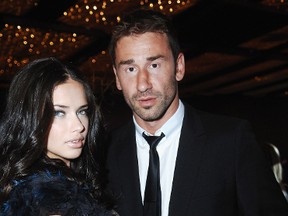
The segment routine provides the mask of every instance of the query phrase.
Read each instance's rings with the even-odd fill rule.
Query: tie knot
[[[146,135],[143,131],[142,135],[148,143],[149,144],[151,148],[156,148],[156,147],[163,137],[165,136],[163,132],[162,132],[160,136],[150,136]]]

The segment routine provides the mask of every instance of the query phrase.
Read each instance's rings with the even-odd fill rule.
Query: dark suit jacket
[[[182,128],[174,176],[172,193],[169,208],[169,216],[237,216],[241,215],[250,216],[288,216],[288,205],[261,149],[256,142],[248,122],[239,119],[214,115],[199,111],[185,105],[185,115]],[[141,199],[136,151],[135,130],[134,123],[131,121],[114,132],[111,136],[110,146],[108,151],[107,164],[109,183],[109,187],[119,198],[119,206],[117,210],[120,216],[141,216],[143,207]]]

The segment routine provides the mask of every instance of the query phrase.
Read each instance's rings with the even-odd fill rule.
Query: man
[[[267,216],[288,216],[288,206],[275,179],[261,151],[247,122],[243,120],[213,115],[196,110],[181,101],[178,95],[178,82],[183,79],[185,71],[185,63],[184,56],[180,49],[169,19],[160,13],[153,11],[140,10],[128,14],[115,29],[112,36],[110,47],[110,54],[112,58],[117,88],[122,91],[125,99],[133,113],[133,119],[112,133],[107,158],[107,164],[109,183],[109,187],[119,198],[118,213],[122,216],[160,215],[165,216],[232,216],[236,215]],[[163,134],[162,138],[156,147],[150,147],[145,137]],[[155,210],[155,214],[147,213]]]

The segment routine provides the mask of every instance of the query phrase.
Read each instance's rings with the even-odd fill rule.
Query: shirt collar
[[[162,131],[164,133],[166,138],[175,131],[178,127],[182,127],[182,125],[184,114],[184,106],[181,100],[179,100],[179,105],[176,111],[164,125],[154,133],[158,136],[161,134]],[[133,115],[133,119],[135,126],[136,130],[136,134],[137,134],[141,136],[144,131],[146,133],[144,134],[151,135],[138,125]]]

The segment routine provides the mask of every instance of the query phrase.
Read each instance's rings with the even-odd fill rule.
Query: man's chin
[[[162,119],[160,118],[164,115],[160,115],[158,112],[152,111],[154,112],[150,112],[153,110],[149,110],[152,108],[148,109],[144,109],[147,111],[145,112],[146,111],[139,112],[137,113],[138,117],[145,121],[150,122],[156,121],[160,119]]]

